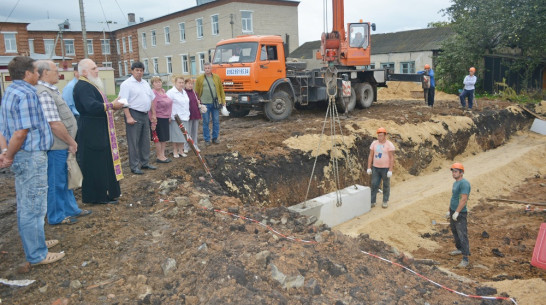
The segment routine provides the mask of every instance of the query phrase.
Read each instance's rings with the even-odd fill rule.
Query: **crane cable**
[[[324,73],[324,81],[326,85],[328,97],[328,107],[323,124],[322,130],[317,148],[317,155],[314,162],[303,206],[304,209],[306,206],[309,193],[317,162],[323,137],[325,132],[326,124],[330,121],[330,126],[331,150],[330,157],[332,165],[332,170],[334,177],[334,181],[336,185],[336,206],[339,207],[342,205],[342,200],[340,187],[338,154],[337,135],[336,123],[339,127],[339,130],[342,137],[342,144],[345,145],[341,126],[335,100],[338,89],[337,84],[337,69],[333,66],[329,66]]]

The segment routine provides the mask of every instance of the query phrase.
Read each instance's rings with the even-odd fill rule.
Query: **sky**
[[[345,23],[362,21],[375,23],[377,28],[375,33],[385,33],[416,29],[426,28],[428,23],[449,20],[441,11],[451,5],[451,0],[345,0]],[[135,13],[137,22],[141,18],[148,20],[192,7],[196,4],[196,0],[165,0],[158,2],[151,0],[83,0],[86,19],[86,23],[104,24],[106,20],[115,22],[119,25],[127,25],[127,13]],[[80,21],[79,1],[75,0],[0,0],[0,22],[9,21],[24,21],[44,19],[69,19],[75,21]],[[324,29],[324,21],[323,10],[324,0],[301,0],[298,7],[299,29],[299,35],[300,45],[308,41],[319,40]],[[331,12],[331,0],[326,0],[328,7],[327,13],[328,31],[331,30],[332,17]]]

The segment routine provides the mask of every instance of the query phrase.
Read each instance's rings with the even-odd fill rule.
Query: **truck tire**
[[[239,106],[229,105],[227,108],[229,112],[229,116],[234,118],[238,118],[243,117],[249,114],[250,110],[251,109],[246,109]]]
[[[347,113],[353,111],[356,105],[357,98],[356,97],[356,93],[354,88],[351,88],[351,96],[349,97],[342,97],[342,94],[341,89],[338,93],[338,97],[336,99],[336,105],[339,113]]]
[[[372,104],[374,100],[374,91],[372,85],[368,83],[360,83],[356,85],[355,86],[357,105],[360,108],[369,108]]]
[[[290,116],[294,106],[294,102],[288,93],[281,90],[277,90],[273,95],[272,100],[264,105],[264,111],[267,117],[272,121],[280,121],[285,119]]]

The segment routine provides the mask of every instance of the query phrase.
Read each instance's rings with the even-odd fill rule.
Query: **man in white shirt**
[[[132,173],[139,175],[143,174],[142,169],[151,169],[155,171],[156,167],[149,164],[150,148],[150,124],[148,115],[151,105],[151,103],[155,96],[148,82],[142,79],[144,71],[144,65],[140,62],[134,62],[131,66],[131,72],[132,76],[123,82],[120,87],[119,97],[128,100],[128,107],[124,108],[126,123],[126,132],[129,156],[129,163]]]
[[[477,77],[473,74],[475,74],[475,69],[476,68],[472,67],[469,70],[469,75],[466,76],[463,82],[464,83],[464,87],[463,91],[460,96],[460,100],[462,108],[466,108],[466,103],[465,98],[468,97],[468,108],[471,110],[473,106],[473,101],[475,88],[475,84],[477,80]]]

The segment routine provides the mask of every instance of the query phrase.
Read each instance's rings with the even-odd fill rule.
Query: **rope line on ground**
[[[508,297],[499,297],[483,296],[468,294],[463,293],[436,282],[413,270],[405,266],[387,259],[371,253],[361,250],[360,252],[369,256],[383,261],[399,267],[404,269],[421,278],[435,285],[436,286],[448,291],[467,298],[471,298],[489,300],[508,300],[517,305],[517,303],[514,298]],[[251,218],[250,218],[230,212],[217,209],[200,206],[202,209],[231,216],[237,218],[255,223],[265,228],[279,236],[291,241],[304,243],[311,244],[318,244],[318,242],[301,239],[283,234],[271,227]],[[174,201],[163,199],[158,199],[162,202],[174,202]]]

